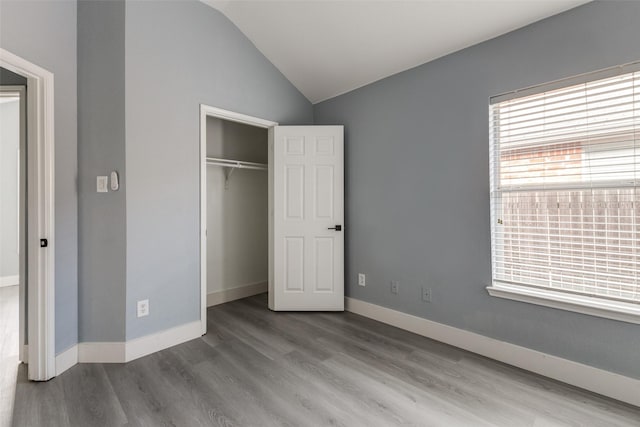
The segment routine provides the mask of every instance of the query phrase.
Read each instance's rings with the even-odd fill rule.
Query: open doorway
[[[25,294],[26,288],[26,242],[25,238],[26,222],[26,95],[27,79],[0,67],[0,386],[2,398],[0,402],[0,419],[7,419],[12,408],[16,378],[19,362],[26,361],[26,312]]]
[[[206,333],[206,307],[211,306],[267,291],[268,277],[268,146],[267,129],[277,123],[202,105],[201,110],[201,268],[202,334]]]
[[[18,93],[21,116],[22,148],[19,153],[6,154],[7,161],[19,161],[18,166],[10,168],[21,173],[17,182],[2,189],[3,193],[13,191],[20,195],[22,206],[15,207],[15,214],[20,222],[17,239],[19,265],[18,280],[18,358],[28,364],[27,375],[29,380],[44,381],[56,376],[55,339],[55,256],[54,201],[55,197],[54,130],[54,77],[52,73],[0,47],[0,64],[3,90],[9,99]],[[1,374],[7,374],[3,368]],[[16,231],[14,223],[13,236]]]
[[[208,117],[207,122],[207,289],[207,307],[267,291],[268,283],[268,180],[267,171],[268,155],[267,130],[249,125]]]

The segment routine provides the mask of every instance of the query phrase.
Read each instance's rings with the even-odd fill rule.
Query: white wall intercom
[[[110,175],[110,182],[111,190],[113,191],[117,191],[119,188],[119,183],[118,174],[116,171],[112,171]]]

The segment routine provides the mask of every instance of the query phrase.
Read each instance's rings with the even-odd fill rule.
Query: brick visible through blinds
[[[640,288],[638,280],[640,265],[640,91],[640,71],[624,74],[560,88],[556,84],[548,91],[495,103],[490,108],[491,158],[492,256],[494,281],[631,302],[640,303]]]

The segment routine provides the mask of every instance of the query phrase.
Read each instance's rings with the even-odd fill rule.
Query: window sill
[[[611,301],[586,296],[569,294],[548,290],[531,288],[499,282],[493,282],[492,286],[486,288],[488,292],[491,296],[540,305],[595,316],[631,323],[640,324],[640,305],[631,303]]]

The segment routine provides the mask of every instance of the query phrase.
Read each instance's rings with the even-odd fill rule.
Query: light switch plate
[[[97,176],[97,192],[102,193],[104,193],[108,192],[108,176]]]

